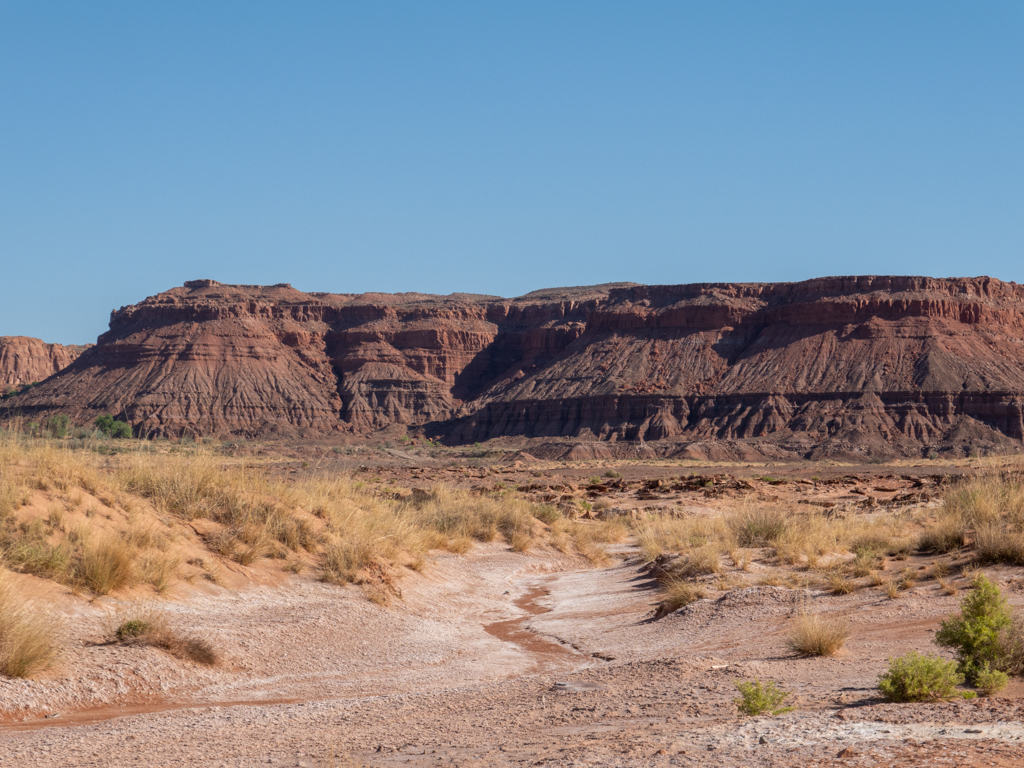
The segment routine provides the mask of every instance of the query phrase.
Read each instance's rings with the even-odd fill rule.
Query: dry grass
[[[95,542],[88,542],[83,546],[80,559],[81,565],[80,580],[97,595],[106,595],[112,591],[129,585],[134,580],[135,562],[135,551],[125,539],[117,536],[107,536]]]
[[[856,587],[855,583],[847,576],[841,572],[837,571],[833,571],[826,575],[826,583],[831,592],[836,595],[844,595],[853,592]]]
[[[975,531],[974,540],[974,555],[979,562],[988,563],[1008,562],[1017,565],[1024,565],[1024,534],[1013,525],[1005,522],[992,521],[979,524]]]
[[[880,510],[868,514],[844,515],[772,503],[759,505],[747,498],[733,510],[707,516],[679,519],[650,519],[636,526],[636,535],[643,559],[649,562],[665,554],[679,555],[677,576],[693,577],[719,572],[718,559],[728,557],[734,568],[747,570],[761,563],[807,570],[824,570],[827,587],[839,595],[857,588],[852,579],[868,578],[893,598],[899,590],[912,589],[919,578],[937,578],[948,595],[953,588],[946,580],[952,567],[946,560],[934,560],[928,574],[905,570],[897,580],[889,582],[884,573],[886,556],[901,562],[913,552],[955,553],[970,547],[977,562],[1007,562],[1024,566],[1024,475],[1016,470],[970,477],[954,485],[945,493],[945,506],[936,512],[913,511],[891,512]],[[779,583],[780,576],[761,577],[759,583]],[[750,556],[737,554],[742,545],[748,548]]]
[[[848,623],[841,618],[830,615],[811,613],[801,611],[791,629],[788,640],[789,647],[795,652],[807,655],[822,656],[834,656],[843,646],[850,634]]]
[[[664,595],[662,602],[658,605],[655,616],[660,618],[696,601],[706,597],[706,591],[701,587],[683,579],[672,578],[662,584]]]
[[[400,499],[386,497],[348,476],[308,477],[297,482],[276,481],[261,467],[244,467],[199,446],[156,453],[148,444],[126,454],[102,458],[89,451],[71,450],[58,441],[29,439],[15,432],[0,432],[0,552],[14,569],[101,594],[144,582],[162,594],[178,576],[180,545],[200,546],[248,567],[267,557],[313,559],[325,581],[341,583],[359,582],[361,569],[423,568],[430,550],[468,551],[473,542],[503,541],[513,550],[523,552],[548,543],[561,551],[581,554],[594,562],[604,561],[606,543],[623,540],[630,533],[622,522],[568,522],[552,507],[534,504],[510,491],[483,495],[444,486],[433,487],[428,494]],[[19,519],[19,510],[40,492],[50,499],[47,515],[43,520]],[[201,539],[188,526],[201,518],[211,521]]]
[[[747,500],[727,518],[728,525],[740,547],[755,548],[771,546],[786,534],[792,518],[784,508],[771,505],[757,505]]]
[[[11,577],[4,571],[0,569],[0,674],[9,677],[30,677],[53,666],[60,656],[60,628],[56,616],[44,610],[34,603],[26,601],[14,588]]]

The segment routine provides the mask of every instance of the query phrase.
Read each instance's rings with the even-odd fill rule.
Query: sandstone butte
[[[861,276],[770,284],[610,285],[537,291],[515,299],[473,295],[303,293],[286,284],[265,287],[224,285],[210,280],[193,281],[112,313],[108,332],[66,367],[30,391],[8,400],[6,407],[27,415],[63,412],[80,424],[108,412],[128,420],[139,434],[303,435],[408,431],[463,444],[498,438],[529,438],[530,452],[569,457],[651,455],[709,458],[854,457],[1020,449],[1024,427],[1024,286],[992,279]]]
[[[6,393],[21,386],[44,380],[71,364],[89,345],[64,345],[47,343],[35,338],[16,336],[1,336],[0,341],[0,393]]]

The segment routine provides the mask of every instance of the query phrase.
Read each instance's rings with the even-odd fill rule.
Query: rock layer
[[[627,284],[541,291],[516,299],[467,295],[302,293],[288,286],[232,286],[198,280],[115,312],[99,343],[55,377],[15,400],[25,411],[64,411],[81,420],[100,412],[119,413],[143,432],[260,433],[301,430],[365,432],[402,424],[460,443],[504,436],[585,441],[654,441],[699,453],[717,441],[758,446],[757,451],[826,455],[830,453],[917,452],[931,447],[1019,445],[1024,433],[1024,287],[988,278],[867,277],[820,278],[799,283],[642,286]]]
[[[89,346],[50,344],[35,338],[19,336],[0,336],[0,392],[4,393],[22,386],[46,379],[69,365]]]

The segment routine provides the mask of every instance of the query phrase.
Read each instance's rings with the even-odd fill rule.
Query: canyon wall
[[[0,392],[5,394],[11,390],[29,384],[42,381],[71,364],[88,346],[49,344],[35,338],[19,336],[2,336],[0,340]]]
[[[987,278],[866,277],[773,284],[613,285],[540,291],[515,299],[468,295],[302,293],[288,286],[232,286],[197,280],[117,311],[97,345],[35,389],[10,400],[25,412],[63,411],[81,422],[109,411],[129,420],[139,433],[367,433],[397,424],[465,444],[500,437],[661,445],[660,452],[714,453],[713,445],[728,444],[768,455],[906,453],[970,446],[1013,448],[1024,439],[1024,287]]]

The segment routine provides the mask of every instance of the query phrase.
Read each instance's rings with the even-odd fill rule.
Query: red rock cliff
[[[393,424],[422,425],[455,441],[471,442],[504,435],[585,438],[609,441],[769,441],[781,451],[812,452],[826,446],[851,453],[882,445],[910,452],[959,440],[1004,444],[1024,438],[1024,287],[987,278],[868,277],[827,278],[783,284],[622,285],[542,291],[512,300],[497,297],[302,293],[288,286],[232,286],[198,280],[115,312],[97,346],[43,385],[15,399],[25,411],[63,410],[82,420],[101,412],[118,412],[144,431],[175,433],[187,430],[254,434],[294,429],[369,431]]]
[[[88,346],[49,344],[34,338],[18,336],[0,337],[0,392],[5,393],[22,385],[42,381],[66,367],[78,357]]]

